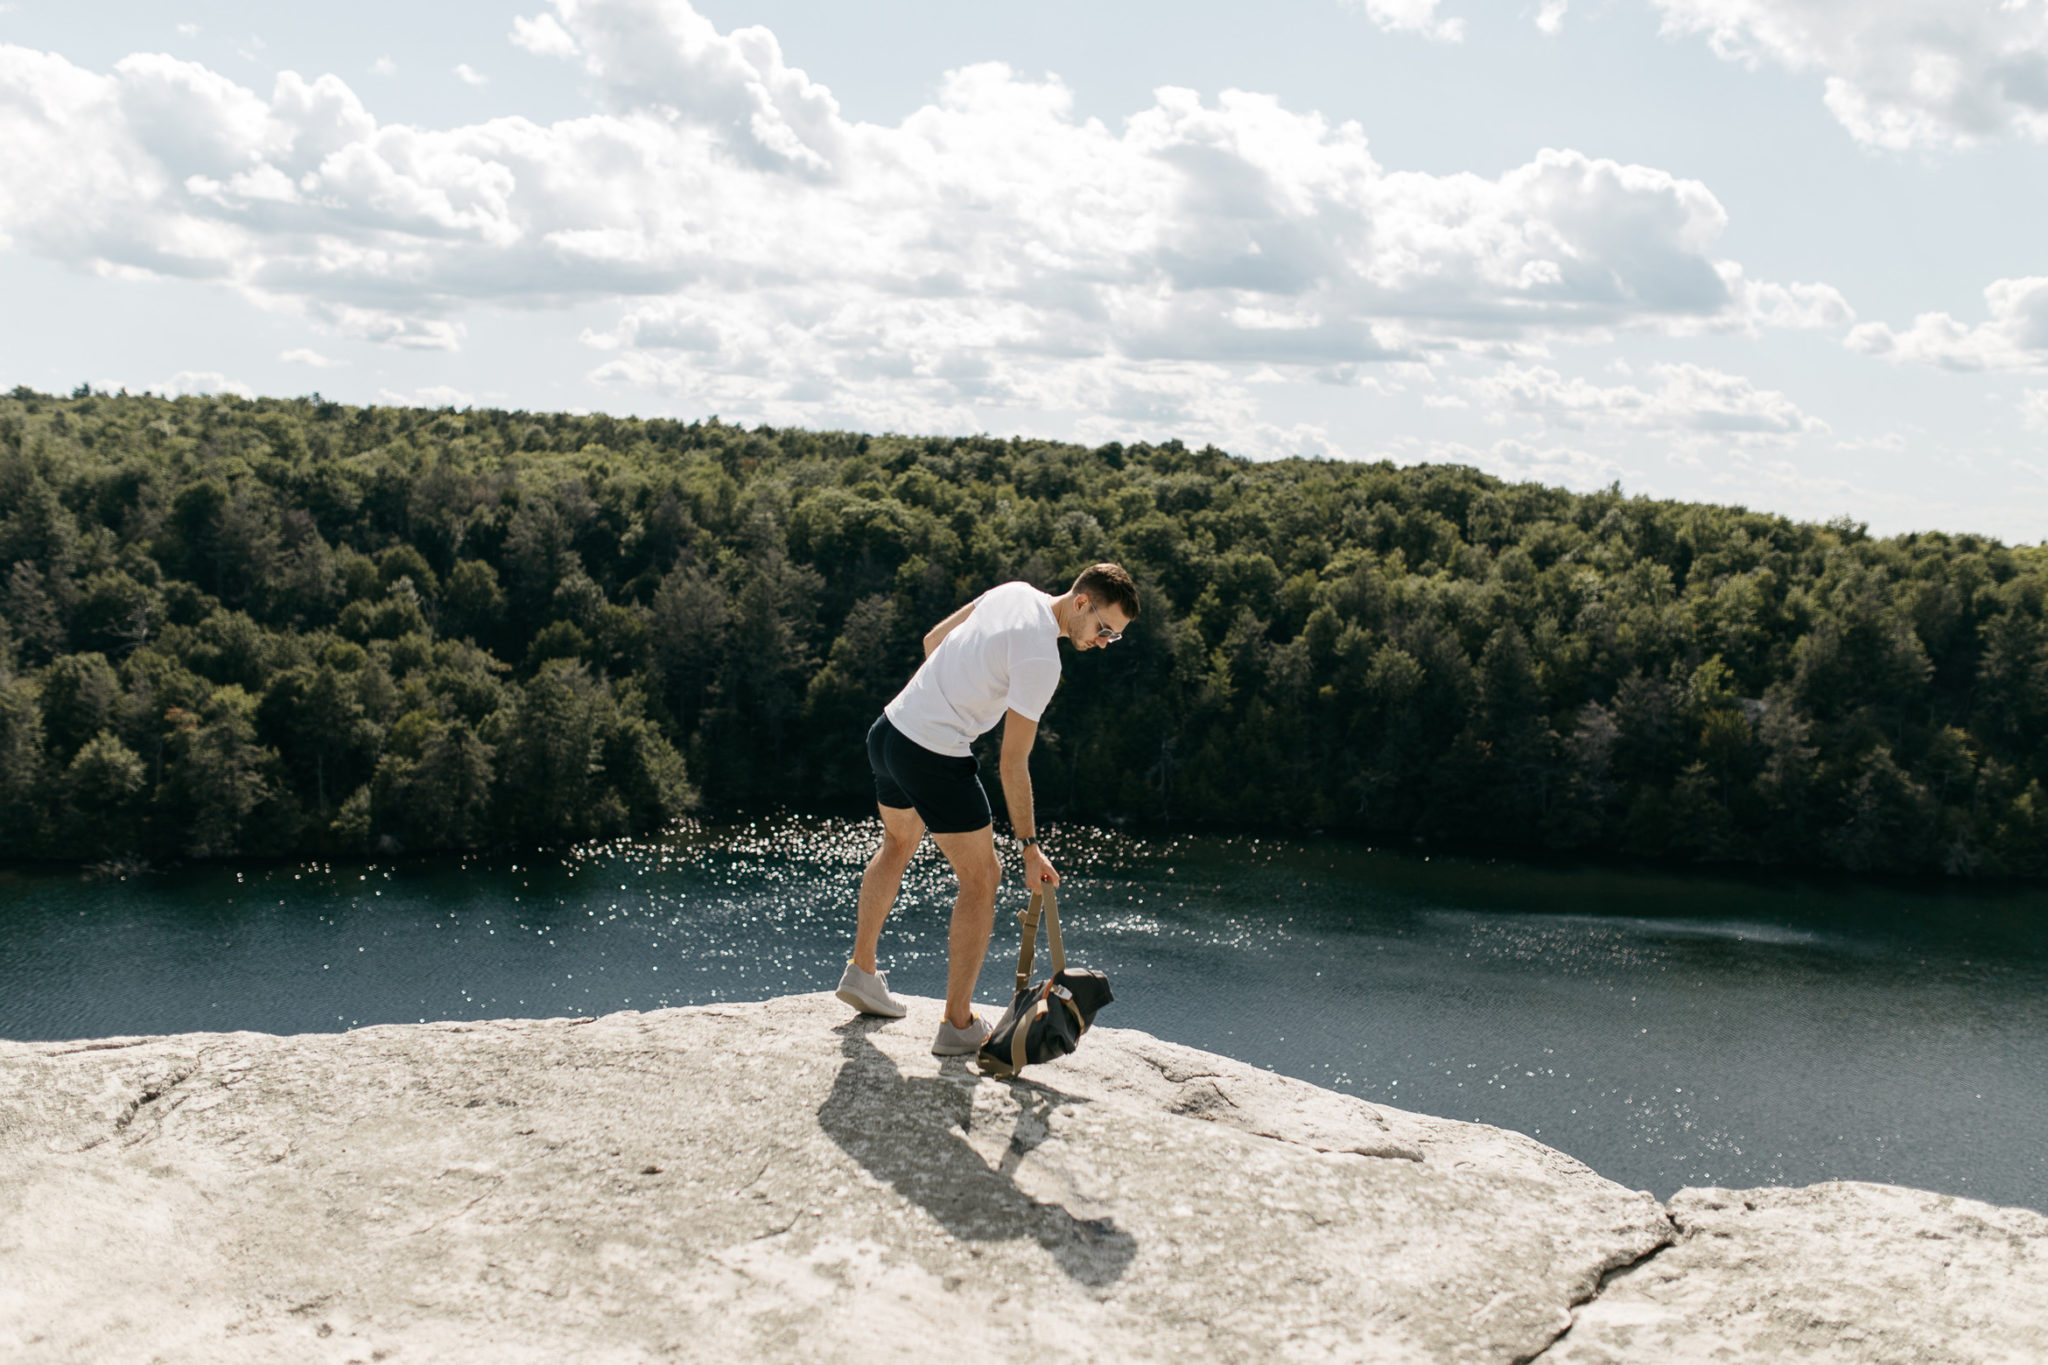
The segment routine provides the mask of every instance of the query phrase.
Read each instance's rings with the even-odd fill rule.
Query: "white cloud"
[[[254,397],[254,390],[248,385],[235,381],[216,371],[180,371],[170,379],[154,386],[154,391],[169,397],[188,396],[212,396],[230,394],[247,399]]]
[[[1649,431],[1690,432],[1739,440],[1784,438],[1828,430],[1826,424],[1805,413],[1781,392],[1758,389],[1749,379],[1689,363],[1654,365],[1647,372],[1649,387],[1628,384],[1604,386],[1544,367],[1509,364],[1472,385],[1493,410],[1527,414],[1557,428],[1623,427]]]
[[[200,27],[197,23],[187,22],[181,22],[175,25],[176,31],[182,36],[189,39],[197,36],[200,31]],[[0,10],[4,10],[5,6],[0,6]]]
[[[1751,325],[1787,329],[1832,329],[1846,326],[1854,320],[1855,313],[1841,293],[1832,286],[1821,284],[1753,282],[1738,279],[1734,286],[1740,293],[1746,318]]]
[[[1460,461],[1512,479],[1560,485],[1579,491],[1602,488],[1621,479],[1625,471],[1616,461],[1604,456],[1567,446],[1536,447],[1512,439],[1496,442],[1484,453],[1475,452]]]
[[[1435,12],[1440,0],[1348,0],[1355,8],[1362,9],[1373,23],[1384,31],[1392,33],[1410,33],[1434,40],[1454,43],[1462,40],[1465,30],[1464,19],[1439,19]]]
[[[453,68],[453,72],[460,81],[472,87],[479,87],[488,83],[488,77],[480,73],[465,63],[459,63]]]
[[[486,404],[503,395],[489,394],[478,395],[452,386],[442,385],[427,385],[408,391],[401,391],[385,388],[379,390],[379,401],[388,405],[431,408],[469,408]]]
[[[2024,391],[2019,404],[2024,425],[2030,430],[2048,432],[2048,390],[2035,389]]]
[[[722,34],[685,0],[553,0],[554,14],[514,21],[514,41],[546,55],[581,55],[583,65],[619,110],[668,110],[699,125],[731,125],[745,131],[730,149],[767,167],[822,172],[844,154],[847,128],[828,89],[784,62],[779,42],[771,31],[757,25]]]
[[[1897,429],[1873,435],[1846,438],[1834,441],[1834,449],[1847,452],[1868,451],[1894,455],[1904,453],[1909,445],[1906,433]],[[1967,457],[1949,457],[1959,458],[1961,463],[1974,467]]]
[[[287,363],[304,365],[314,368],[333,368],[343,366],[346,362],[331,358],[315,350],[308,348],[293,348],[281,352],[280,359]]]
[[[1721,57],[1754,66],[1765,59],[1795,71],[1819,70],[1826,76],[1825,103],[1854,138],[1868,145],[1892,149],[1963,146],[2011,134],[2048,141],[2048,6],[2031,0],[1749,0],[1651,0],[1662,13],[1666,33],[1703,36]]]
[[[1467,465],[1512,481],[1532,481],[1586,491],[1607,486],[1631,472],[1607,456],[1566,445],[1536,446],[1516,439],[1503,439],[1482,447],[1456,441],[1428,441],[1406,438],[1395,441],[1390,448],[1371,452],[1369,458],[1391,460],[1397,464],[1448,463]]]
[[[561,58],[574,56],[578,50],[575,41],[552,14],[544,13],[534,17],[514,17],[509,39],[517,46],[536,55]]]
[[[1561,32],[1569,0],[1543,0],[1534,21],[1537,28],[1547,36],[1555,36]]]
[[[367,308],[316,298],[305,302],[303,311],[344,337],[400,347],[405,350],[458,350],[468,330],[464,324],[444,319],[424,318],[378,308]]]
[[[1714,250],[1727,216],[1705,185],[1660,171],[1553,149],[1497,176],[1390,171],[1372,157],[1364,130],[1251,93],[1165,90],[1117,127],[1077,117],[1067,88],[987,64],[948,73],[933,102],[892,125],[855,122],[758,27],[721,33],[682,0],[561,0],[511,31],[522,49],[580,63],[606,108],[546,127],[518,117],[446,129],[380,123],[341,79],[282,73],[266,98],[198,64],[139,54],[95,74],[55,56],[0,46],[0,236],[17,249],[104,273],[210,279],[344,336],[415,348],[457,349],[473,305],[553,308],[617,299],[618,322],[589,332],[603,379],[681,395],[703,410],[927,429],[991,429],[1009,413],[1075,412],[1279,445],[1296,437],[1262,427],[1250,386],[1284,378],[1350,383],[1459,354],[1533,357],[1552,344],[1615,334],[1843,324],[1849,309],[1828,285],[1755,282]]]
[[[1846,341],[1855,350],[1897,361],[1930,363],[1956,371],[2029,370],[2048,367],[2048,276],[1996,280],[1983,291],[1991,318],[1972,327],[1944,312],[1920,314],[1909,329],[1899,332],[1877,321],[1852,328]]]
[[[397,73],[397,66],[394,60],[388,55],[384,55],[377,58],[372,64],[370,70],[372,75],[381,78],[388,79],[394,77]]]

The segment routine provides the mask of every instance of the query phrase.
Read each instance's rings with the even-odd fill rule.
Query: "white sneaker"
[[[957,1028],[943,1018],[932,1048],[933,1054],[941,1057],[970,1055],[976,1052],[995,1030],[977,1013],[971,1016],[970,1024],[964,1028]]]
[[[907,1012],[906,1007],[889,992],[885,972],[870,973],[863,971],[849,961],[836,992],[838,998],[862,1013],[889,1018],[902,1018]]]

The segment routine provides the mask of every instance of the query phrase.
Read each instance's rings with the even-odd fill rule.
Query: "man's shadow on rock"
[[[866,1037],[881,1021],[862,1018],[839,1027],[845,1063],[817,1117],[827,1135],[871,1174],[932,1215],[951,1236],[966,1242],[1000,1242],[1028,1236],[1044,1247],[1067,1275],[1086,1286],[1102,1288],[1122,1277],[1136,1253],[1136,1241],[1110,1218],[1080,1219],[1062,1206],[1033,1199],[1018,1188],[1013,1177],[1023,1156],[1049,1136],[1045,1117],[1054,1104],[1090,1102],[1028,1082],[1013,1082],[1026,1106],[997,1171],[964,1138],[972,1115],[972,1075],[962,1063],[949,1062],[945,1077],[908,1077]]]

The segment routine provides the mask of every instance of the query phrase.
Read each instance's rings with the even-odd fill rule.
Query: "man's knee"
[[[885,806],[883,813],[881,842],[877,850],[876,858],[885,862],[906,863],[913,857],[926,832],[923,823],[908,808],[896,814]]]
[[[991,848],[986,854],[963,859],[958,868],[962,892],[992,901],[998,890],[1001,878],[1001,863]]]

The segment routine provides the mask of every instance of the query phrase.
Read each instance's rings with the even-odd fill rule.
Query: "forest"
[[[1400,847],[1968,877],[2048,874],[2048,549],[1947,532],[1876,538],[1851,520],[1812,525],[1742,509],[1505,482],[1463,466],[1239,459],[1213,448],[869,435],[604,416],[349,406],[324,400],[136,397],[81,388],[65,397],[18,388],[0,400],[0,858],[134,867],[231,857],[386,854],[550,845],[656,830],[686,812],[872,810],[863,732],[918,663],[921,632],[990,585],[1020,578],[1057,592],[1087,563],[1119,560],[1138,580],[1144,612],[1117,647],[1070,661],[1033,755],[1038,808],[1047,820],[1347,833]]]

